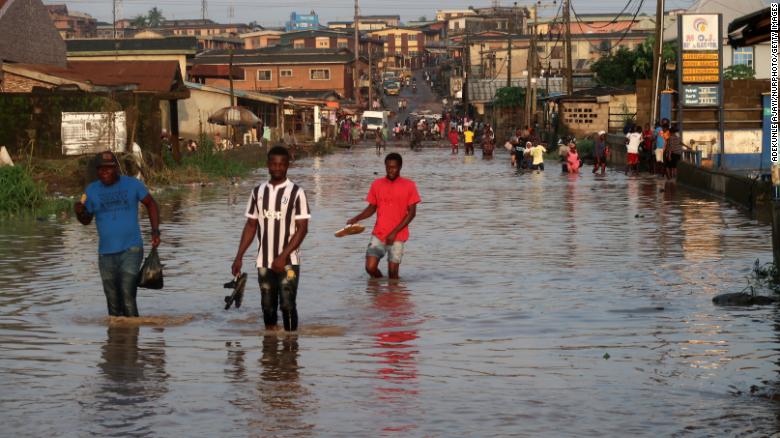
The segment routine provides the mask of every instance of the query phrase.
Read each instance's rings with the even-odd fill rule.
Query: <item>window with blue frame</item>
[[[749,67],[753,68],[754,64],[753,55],[754,57],[754,52],[753,47],[741,47],[733,51],[733,65],[745,65]]]

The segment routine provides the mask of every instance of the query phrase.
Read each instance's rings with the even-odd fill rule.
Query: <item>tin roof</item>
[[[68,55],[101,52],[142,52],[155,53],[164,52],[168,53],[173,52],[177,53],[194,54],[197,52],[197,41],[195,37],[167,37],[165,38],[111,39],[69,39],[64,42],[66,42]],[[102,55],[106,53],[99,53]]]
[[[183,81],[178,62],[174,61],[70,61],[65,68],[55,66],[38,64],[14,64],[13,67],[80,83],[86,83],[98,86],[114,87],[134,85],[133,91],[143,92],[166,93],[183,89]]]

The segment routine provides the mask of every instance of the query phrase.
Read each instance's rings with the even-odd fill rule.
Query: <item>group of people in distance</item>
[[[682,141],[677,126],[672,126],[668,118],[663,118],[660,122],[656,123],[655,128],[651,131],[649,125],[645,125],[644,131],[640,126],[628,126],[626,130],[627,165],[625,171],[626,175],[630,171],[638,174],[641,157],[645,155],[648,170],[655,173],[663,173],[667,179],[676,178],[678,165],[685,147]]]
[[[297,299],[300,271],[300,247],[308,232],[311,212],[304,189],[287,178],[291,155],[283,145],[269,149],[267,164],[269,179],[255,186],[251,191],[244,214],[246,219],[231,270],[234,277],[241,274],[244,254],[255,240],[258,244],[256,262],[264,323],[267,330],[277,330],[278,310],[281,309],[284,331],[296,331],[298,327]],[[141,181],[132,177],[120,175],[118,161],[113,152],[105,151],[96,157],[97,180],[89,185],[79,201],[74,204],[75,215],[82,224],[88,225],[95,219],[99,239],[98,252],[99,270],[110,316],[138,317],[139,313],[136,302],[138,275],[143,256],[143,244],[138,217],[138,203],[147,208],[151,225],[151,244],[155,249],[160,243],[160,221],[157,204]],[[398,278],[405,244],[409,237],[409,225],[416,216],[416,206],[421,201],[415,182],[400,176],[403,160],[399,153],[390,153],[385,158],[385,176],[374,181],[368,191],[366,209],[345,221],[351,225],[376,214],[376,222],[366,251],[365,270],[373,278],[383,277],[378,264],[387,255],[389,278]]]

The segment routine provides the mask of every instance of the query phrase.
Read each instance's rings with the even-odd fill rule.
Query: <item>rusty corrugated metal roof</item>
[[[33,64],[17,64],[18,67],[23,67],[33,71],[70,80],[89,83],[94,85],[105,86],[136,85],[137,87],[135,91],[164,93],[184,88],[178,61],[70,61],[66,68],[47,65]]]

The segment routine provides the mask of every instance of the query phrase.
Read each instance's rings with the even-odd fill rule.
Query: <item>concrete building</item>
[[[441,22],[445,22],[449,20],[466,16],[472,16],[477,14],[476,10],[470,9],[449,9],[445,10],[436,10],[436,21]]]
[[[67,61],[98,61],[102,60],[109,61],[177,61],[181,72],[186,72],[188,59],[193,58],[198,51],[196,37],[169,37],[168,38],[132,39],[79,39],[67,40]]]
[[[353,77],[354,55],[349,49],[292,49],[288,47],[279,46],[270,48],[242,51],[233,55],[233,66],[240,69],[240,76],[232,78],[234,89],[262,92],[279,91],[305,91],[318,92],[333,91],[349,99],[354,98],[354,81]],[[230,83],[222,74],[217,74],[218,66],[229,66],[229,53],[222,51],[205,53],[195,58],[189,76],[191,81],[222,88],[228,88]],[[365,71],[368,65],[362,59],[358,70]]]
[[[166,20],[160,26],[148,29],[166,36],[230,36],[237,37],[241,34],[255,30],[246,24],[239,23],[229,24],[220,24],[208,19],[204,20],[198,19],[191,19],[189,20]]]
[[[687,13],[699,13],[703,14],[718,13],[722,14],[723,26],[722,32],[723,42],[723,51],[722,66],[724,70],[732,65],[742,64],[752,67],[755,72],[755,79],[769,79],[771,66],[771,51],[770,42],[764,42],[753,45],[738,47],[734,47],[728,44],[728,27],[731,22],[741,17],[764,9],[766,6],[762,0],[746,0],[738,2],[729,3],[730,7],[724,8],[720,1],[710,0],[699,0],[684,12]],[[665,21],[664,41],[668,42],[677,41],[677,30],[679,15],[667,17]]]
[[[277,30],[264,29],[262,30],[240,34],[239,37],[243,42],[244,47],[243,48],[248,50],[269,47],[279,44],[281,36],[284,32]]]
[[[421,66],[421,62],[424,55],[425,47],[425,35],[423,31],[418,29],[403,28],[397,27],[370,32],[368,35],[372,37],[383,41],[383,47],[384,57],[382,60],[384,66],[391,67],[398,67],[417,68]]]
[[[45,6],[55,26],[63,39],[78,38],[93,38],[97,37],[97,20],[88,14],[81,12],[73,11],[69,11],[66,4],[53,4]]]
[[[384,29],[393,27],[397,27],[401,24],[399,15],[368,15],[364,16],[359,16],[359,20],[358,29],[365,32]],[[354,29],[354,21],[329,21],[327,27],[333,29]]]
[[[56,65],[64,67],[66,63],[66,48],[65,43],[53,23],[46,9],[40,0],[0,0],[0,61]]]
[[[626,118],[634,118],[637,110],[637,95],[635,89],[623,89],[608,87],[598,87],[576,91],[570,95],[554,98],[558,105],[559,124],[564,127],[571,134],[581,138],[602,131],[621,134]]]

